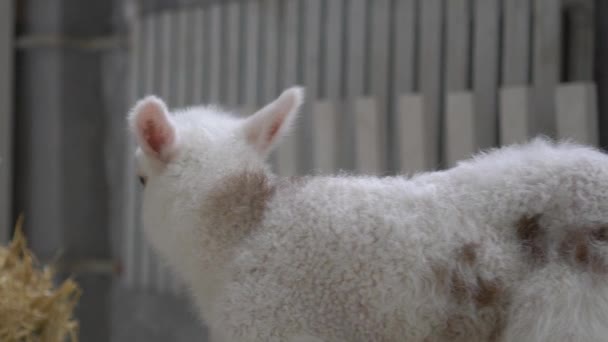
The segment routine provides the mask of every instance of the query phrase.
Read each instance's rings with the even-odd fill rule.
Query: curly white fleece
[[[282,179],[274,175],[248,142],[242,131],[244,119],[229,116],[214,108],[199,107],[170,116],[178,137],[175,158],[160,167],[142,152],[138,152],[141,171],[148,179],[143,198],[143,219],[148,239],[187,285],[215,341],[608,341],[608,215],[608,157],[595,149],[565,142],[555,143],[545,139],[488,151],[445,171],[384,178],[343,176]]]

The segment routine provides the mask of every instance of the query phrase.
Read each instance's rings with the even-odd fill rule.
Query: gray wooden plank
[[[367,4],[365,0],[351,0],[347,2],[346,11],[346,52],[343,57],[346,75],[344,75],[345,83],[345,94],[344,109],[341,115],[341,124],[340,159],[339,164],[341,169],[354,169],[356,166],[355,155],[355,120],[353,120],[353,114],[355,111],[355,101],[357,97],[363,95],[364,91],[364,85],[366,49],[366,6]]]
[[[531,78],[529,69],[530,59],[530,44],[531,16],[532,2],[529,0],[511,0],[503,2],[503,25],[502,34],[503,44],[502,83],[507,86],[519,86],[528,84]]]
[[[375,98],[367,96],[361,96],[355,100],[354,107],[356,146],[355,145],[357,171],[363,174],[374,175],[381,175],[384,171],[384,166],[382,154],[380,120],[378,120],[378,104]]]
[[[279,0],[263,0],[262,4],[263,20],[264,24],[263,55],[264,72],[262,89],[263,89],[262,102],[268,102],[274,99],[279,94],[278,82],[277,66],[279,62],[278,46],[279,36]]]
[[[282,46],[283,51],[281,60],[282,66],[281,85],[283,88],[293,86],[297,81],[297,75],[299,63],[298,42],[299,34],[298,30],[299,26],[299,0],[284,0],[283,5],[283,26],[282,31],[284,32],[282,36],[283,41]],[[292,176],[297,174],[297,150],[298,146],[297,141],[298,133],[294,131],[283,140],[277,150],[276,156],[277,170],[280,175],[285,176]]]
[[[595,2],[592,0],[570,0],[568,6],[563,10],[566,14],[568,30],[567,34],[568,48],[566,52],[566,78],[569,82],[578,81],[588,81],[594,79],[593,73],[594,59],[595,21],[594,12]]]
[[[321,174],[331,174],[337,171],[338,149],[338,142],[337,142],[339,118],[335,100],[328,99],[315,102],[312,110],[314,127],[312,132],[313,134],[312,143],[313,145],[314,169]]]
[[[453,91],[447,94],[446,101],[446,112],[445,116],[446,126],[445,150],[446,166],[455,166],[459,161],[469,157],[476,152],[475,136],[474,107],[474,103],[473,94],[468,91]]]
[[[188,97],[188,92],[187,77],[192,67],[189,65],[187,56],[191,53],[190,47],[192,43],[189,33],[193,23],[193,14],[196,12],[183,10],[178,13],[177,22],[177,33],[175,38],[177,41],[177,47],[174,53],[176,55],[173,61],[176,79],[173,98],[176,106],[183,107],[187,105]]]
[[[471,44],[470,40],[471,5],[470,0],[451,0],[446,2],[446,82],[446,89],[450,91],[468,89],[470,85],[470,52]]]
[[[418,15],[416,11],[416,0],[401,0],[395,2],[394,18],[393,23],[394,36],[393,46],[394,44],[393,74],[391,78],[393,83],[392,87],[397,94],[408,93],[415,91],[416,83],[416,72],[417,68],[416,59],[416,47],[417,21]]]
[[[321,0],[306,0],[304,3],[304,17],[305,21],[304,28],[304,57],[303,82],[306,88],[306,94],[307,100],[303,106],[299,121],[298,142],[298,171],[303,172],[309,172],[313,166],[312,155],[312,147],[309,142],[312,138],[312,131],[313,127],[311,111],[313,103],[319,96],[319,86],[321,62],[321,14],[322,6]]]
[[[519,86],[511,86],[501,88],[500,93],[499,113],[500,129],[500,145],[506,145],[517,143],[522,143],[528,140],[534,130],[534,120],[532,109],[532,89],[528,86],[523,85]]]
[[[497,93],[499,69],[498,63],[499,41],[499,0],[486,0],[484,1],[476,1],[475,6],[474,59],[473,88],[475,96],[475,120],[476,126],[475,133],[476,145],[480,148],[487,148],[493,146],[497,143]]]
[[[249,1],[245,3],[247,14],[246,18],[245,43],[246,44],[245,49],[246,58],[244,67],[245,78],[244,101],[246,106],[253,106],[257,105],[259,96],[258,92],[260,79],[259,76],[259,64],[258,66],[260,50],[260,22],[259,18],[260,12],[260,2],[256,0],[257,1]]]
[[[142,60],[145,64],[144,68],[145,72],[145,76],[143,80],[144,84],[144,92],[148,94],[156,93],[158,84],[159,64],[157,53],[158,36],[157,27],[160,19],[157,15],[147,19],[144,29],[144,46],[141,50],[145,51]],[[138,221],[138,230],[137,239],[140,240],[140,273],[139,286],[142,288],[151,288],[154,284],[156,271],[150,247],[143,234],[141,222]],[[138,200],[137,207],[141,206]]]
[[[3,75],[0,80],[0,244],[5,244],[10,238],[13,224],[12,219],[12,171],[13,165],[12,161],[13,103],[13,91],[12,87],[13,83],[13,50],[14,18],[13,14],[14,4],[12,0],[0,1],[0,75]]]
[[[442,6],[444,2],[440,0],[427,0],[420,3],[420,19],[421,17],[419,58],[420,64],[419,83],[424,102],[423,109],[425,113],[425,124],[424,128],[426,141],[420,143],[426,147],[425,156],[424,160],[428,163],[424,166],[428,169],[434,169],[438,166],[440,141],[439,130],[441,112],[443,104],[442,85],[441,74],[442,76],[442,21]]]
[[[563,84],[559,85],[557,89],[555,98],[556,104],[556,114],[557,137],[561,139],[567,138],[583,144],[587,144],[597,146],[599,142],[598,137],[598,122],[597,99],[595,84],[591,82],[574,82],[576,83]]]
[[[209,8],[210,33],[209,40],[209,75],[207,80],[208,96],[207,102],[217,104],[221,103],[221,90],[222,82],[221,77],[223,76],[221,73],[222,61],[224,57],[222,54],[222,5],[216,4]]]
[[[433,156],[427,152],[428,132],[426,129],[426,121],[424,107],[425,102],[422,96],[418,94],[404,94],[399,97],[396,125],[400,133],[398,137],[400,168],[402,172],[411,173],[415,173],[425,171],[430,163],[428,159]]]
[[[240,25],[240,12],[242,4],[241,2],[232,2],[225,5],[227,9],[227,31],[226,36],[228,48],[227,49],[226,64],[227,62],[226,78],[227,82],[226,89],[227,94],[225,104],[235,106],[238,104],[239,96],[239,83],[240,65],[239,61],[240,49],[239,43]]]
[[[388,89],[389,83],[390,49],[389,45],[390,41],[391,7],[391,0],[376,0],[371,3],[371,40],[370,45],[371,49],[371,53],[367,79],[371,81],[371,92],[376,102],[376,115],[375,119],[378,131],[378,154],[379,166],[381,170],[386,171],[387,167],[388,127],[388,104],[389,98]]]
[[[204,88],[203,88],[207,75],[206,71],[209,69],[205,68],[207,64],[207,59],[205,58],[205,54],[207,43],[205,40],[206,34],[205,26],[207,14],[203,9],[192,10],[194,16],[192,28],[194,32],[192,44],[193,44],[193,57],[192,72],[193,76],[192,81],[192,104],[198,105],[202,103],[204,98]]]
[[[160,56],[156,63],[156,70],[160,73],[160,77],[154,86],[159,92],[160,97],[164,99],[170,108],[176,106],[176,96],[175,90],[177,71],[176,58],[179,53],[178,50],[182,50],[182,47],[178,45],[176,50],[174,42],[178,39],[176,29],[176,23],[180,18],[180,12],[168,11],[160,14],[158,18],[158,25],[160,25],[161,33],[159,41],[160,47]],[[154,252],[152,256],[152,261],[156,267],[155,289],[162,293],[168,291],[170,286],[169,281],[168,271],[163,263],[159,260],[159,256]]]
[[[561,42],[561,21],[560,0],[534,0],[534,13],[535,17],[534,26],[533,78],[534,92],[534,101],[536,120],[536,127],[539,132],[546,135],[554,136],[556,131],[555,120],[555,102],[553,99],[559,79],[560,70]]]
[[[342,46],[343,42],[344,5],[343,0],[326,1],[327,7],[327,17],[325,29],[326,35],[324,51],[324,58],[325,72],[323,76],[324,80],[325,93],[325,97],[329,99],[338,99],[342,93],[342,74],[343,52]]]
[[[364,88],[364,74],[361,70],[365,70],[365,49],[366,51],[365,39],[366,25],[365,27],[366,11],[366,0],[351,0],[349,5],[347,14],[348,18],[347,57],[346,93],[349,98],[354,98],[363,94]]]

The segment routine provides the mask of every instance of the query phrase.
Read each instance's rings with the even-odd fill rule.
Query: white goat
[[[304,98],[301,88],[290,88],[274,101],[247,119],[229,115],[214,107],[200,107],[171,113],[160,99],[150,96],[137,103],[128,119],[139,146],[136,154],[140,177],[146,182],[143,198],[143,222],[148,240],[178,276],[187,284],[214,341],[599,341],[608,341],[608,157],[593,148],[538,139],[526,144],[507,147],[483,153],[448,170],[409,177],[331,177],[279,178],[271,172],[265,160],[276,143],[287,133]]]

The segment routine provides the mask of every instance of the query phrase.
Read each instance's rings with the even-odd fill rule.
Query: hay
[[[12,241],[8,247],[0,247],[0,341],[7,342],[62,342],[69,338],[70,341],[78,341],[78,323],[73,318],[73,311],[80,296],[80,289],[73,280],[67,280],[55,289],[53,285],[53,270],[49,267],[39,268],[31,251],[27,249],[25,236],[22,231],[23,218],[20,217],[17,223],[15,234]]]

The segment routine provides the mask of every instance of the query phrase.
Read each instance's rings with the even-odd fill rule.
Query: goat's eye
[[[146,184],[146,178],[142,176],[138,176],[139,181],[141,184],[141,185],[145,186]]]

